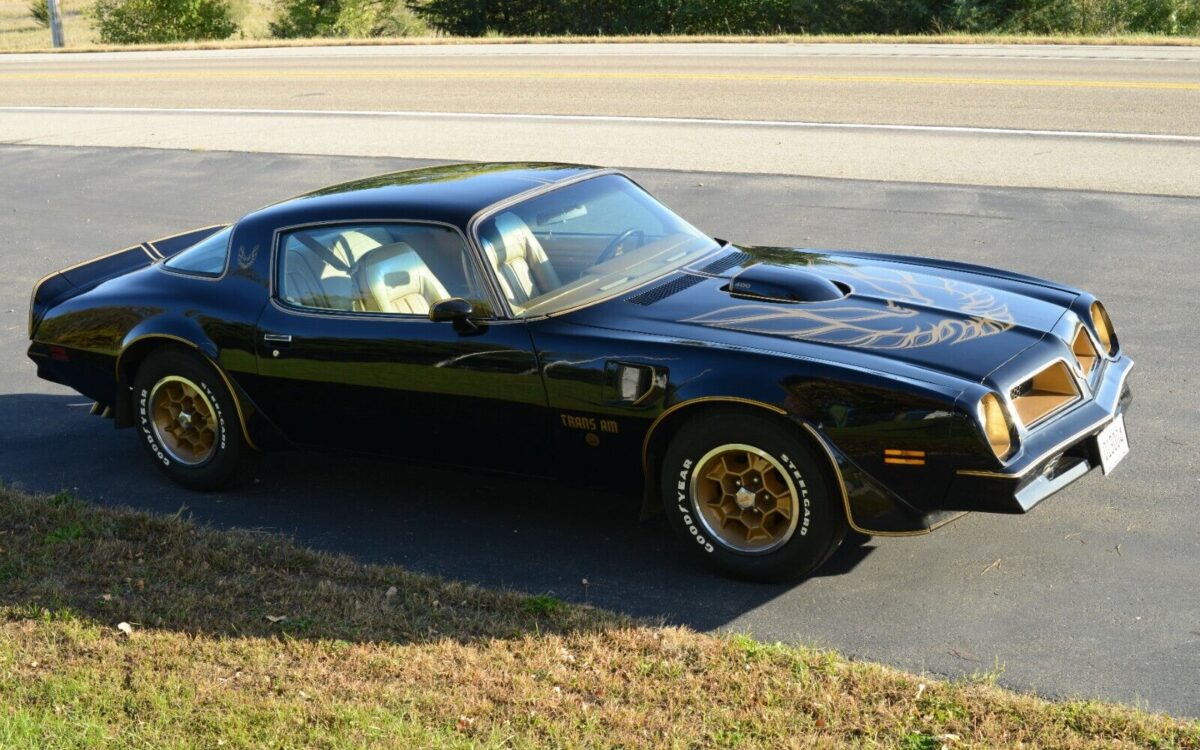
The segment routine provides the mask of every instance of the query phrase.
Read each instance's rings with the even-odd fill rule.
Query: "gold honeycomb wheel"
[[[215,409],[209,397],[192,381],[180,376],[167,376],[156,382],[149,396],[149,409],[155,437],[170,457],[182,464],[192,466],[202,464],[211,458],[217,444],[218,432],[218,422]]]
[[[733,551],[750,554],[765,554],[787,543],[795,531],[800,514],[798,495],[794,482],[780,462],[768,453],[752,446],[743,444],[725,444],[712,449],[697,462],[697,469],[692,473],[690,491],[692,506],[710,538]]]

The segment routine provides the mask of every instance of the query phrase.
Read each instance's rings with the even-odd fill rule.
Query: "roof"
[[[540,186],[565,180],[592,171],[593,167],[547,163],[468,163],[442,165],[385,174],[326,187],[267,207],[246,217],[256,223],[263,219],[275,228],[312,222],[398,219],[419,219],[440,221],[465,228],[471,217],[488,206]]]

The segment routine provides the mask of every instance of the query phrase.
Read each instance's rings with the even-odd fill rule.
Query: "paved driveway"
[[[853,656],[951,675],[1004,667],[1001,683],[1053,695],[1101,696],[1193,716],[1200,715],[1200,518],[1200,463],[1196,454],[1197,380],[1200,200],[1113,194],[879,183],[803,178],[639,171],[635,177],[711,234],[752,242],[911,252],[986,263],[1071,281],[1102,296],[1138,366],[1131,380],[1136,400],[1128,421],[1134,454],[1109,478],[1093,474],[1023,517],[972,515],[926,538],[876,540],[844,548],[816,578],[796,586],[749,585],[717,578],[690,565],[660,522],[636,523],[637,499],[341,457],[282,454],[264,459],[255,484],[226,494],[200,495],[171,486],[145,459],[132,436],[88,415],[84,398],[37,379],[24,355],[27,298],[32,281],[51,269],[136,241],[237,216],[272,200],[334,181],[414,164],[400,160],[2,146],[0,184],[4,270],[0,283],[0,478],[33,490],[71,489],[94,501],[172,513],[184,505],[204,522],[287,532],[306,545],[488,585],[541,592],[701,628],[746,630],[760,637],[833,646]]]

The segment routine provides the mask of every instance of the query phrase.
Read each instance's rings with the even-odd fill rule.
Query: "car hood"
[[[1035,278],[962,264],[896,256],[774,248],[741,247],[642,288],[635,294],[592,308],[591,319],[579,322],[812,356],[832,348],[855,351],[979,381],[1049,333],[1079,293]],[[792,290],[801,296],[820,284],[838,288],[834,298],[811,301],[782,301],[774,292]],[[745,286],[756,297],[730,294],[731,284],[751,277],[768,282],[763,286]]]

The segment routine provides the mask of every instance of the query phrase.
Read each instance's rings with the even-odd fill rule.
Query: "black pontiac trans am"
[[[255,452],[300,447],[354,451],[473,469],[534,475],[611,490],[643,492],[645,510],[658,507],[694,554],[738,576],[773,580],[807,575],[829,557],[850,529],[869,535],[922,535],[968,512],[1022,513],[1099,465],[1108,472],[1128,451],[1123,415],[1132,397],[1126,383],[1131,367],[1104,308],[1091,294],[1056,283],[979,266],[904,256],[733,245],[702,234],[617,171],[556,164],[468,164],[405,171],[330,187],[255,211],[232,225],[209,227],[128,248],[51,274],[32,290],[29,353],[40,377],[69,386],[97,402],[94,411],[132,429],[153,462],[172,479],[195,489],[218,489],[239,477]]]

